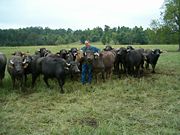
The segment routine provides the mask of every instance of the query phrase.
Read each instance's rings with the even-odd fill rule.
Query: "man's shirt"
[[[85,46],[80,49],[84,52],[86,52],[88,50],[92,51],[94,53],[99,52],[101,50],[93,46],[89,46],[87,47]]]

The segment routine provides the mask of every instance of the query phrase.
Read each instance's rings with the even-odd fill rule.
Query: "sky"
[[[74,30],[81,29],[83,30],[89,28],[91,29],[100,26],[98,27],[104,28],[104,25],[108,25],[112,28],[113,27],[124,26],[133,28],[135,26],[141,26],[145,28],[149,27],[152,19],[157,19],[160,17],[160,13],[164,0],[0,0],[0,29],[19,28],[34,26],[48,27],[52,29],[56,29],[63,28],[65,29],[70,28]]]

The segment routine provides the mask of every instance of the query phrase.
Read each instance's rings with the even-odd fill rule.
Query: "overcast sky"
[[[104,25],[107,25],[111,27],[124,26],[131,27],[137,26],[141,26],[145,28],[149,27],[150,23],[152,19],[158,19],[160,16],[160,9],[162,5],[164,0],[0,0],[0,29],[13,28],[20,28],[34,26],[38,26],[47,27],[55,29],[62,28],[66,28],[64,29],[70,28],[74,30],[81,29],[85,29],[89,28],[91,29],[98,26],[104,28]]]

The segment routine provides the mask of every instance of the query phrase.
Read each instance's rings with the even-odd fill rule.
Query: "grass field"
[[[148,45],[144,46],[135,46],[135,48],[141,47],[146,48],[159,48],[167,51],[167,53],[162,54],[159,59],[156,69],[156,74],[151,74],[150,71],[145,71],[144,77],[139,78],[127,77],[123,76],[120,80],[114,75],[112,80],[108,80],[104,83],[100,80],[98,84],[94,82],[90,85],[81,85],[80,81],[71,82],[68,78],[64,87],[65,91],[65,94],[60,94],[58,84],[55,80],[49,81],[53,89],[48,89],[42,80],[38,80],[34,89],[29,88],[31,80],[29,76],[27,91],[22,93],[20,90],[12,90],[11,80],[8,73],[3,81],[4,86],[0,88],[0,135],[25,135],[29,134],[38,135],[57,135],[61,134],[84,135],[135,135],[146,134],[150,135],[159,134],[159,135],[180,134],[180,53],[176,52],[178,45]],[[0,47],[0,52],[4,52],[9,57],[11,53],[17,50],[33,53],[37,49],[41,47]],[[74,46],[79,48],[83,45],[77,45],[50,46],[45,46],[53,52],[57,52],[62,48],[70,48]],[[99,45],[96,46],[102,48],[105,46]],[[117,48],[121,46],[113,46]]]

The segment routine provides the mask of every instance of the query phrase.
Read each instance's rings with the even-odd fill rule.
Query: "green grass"
[[[12,91],[11,80],[7,72],[3,82],[4,86],[0,90],[0,134],[5,135],[23,135],[27,134],[42,135],[70,134],[80,135],[85,134],[90,135],[108,135],[123,134],[127,135],[154,134],[166,135],[173,134],[180,134],[180,53],[176,51],[178,47],[177,45],[147,45],[145,46],[135,46],[136,48],[140,47],[147,48],[159,48],[167,51],[167,53],[162,54],[159,59],[156,69],[157,74],[151,74],[150,71],[145,71],[144,77],[140,78],[127,77],[123,76],[121,79],[117,79],[117,76],[113,76],[112,80],[108,80],[104,83],[100,80],[98,84],[94,82],[90,85],[81,85],[80,81],[71,82],[68,78],[64,87],[66,92],[65,94],[60,94],[58,84],[56,81],[49,81],[53,89],[48,89],[42,79],[38,80],[38,83],[34,89],[27,87],[26,92],[22,92],[18,89]],[[1,47],[0,51],[6,53],[8,57],[16,50],[33,52],[40,47]],[[71,48],[71,45],[65,45],[61,46],[44,46],[46,47],[54,52],[56,52],[62,48]],[[72,45],[79,48],[83,45]],[[31,79],[27,80],[30,86]],[[96,46],[103,48],[102,44]],[[117,48],[121,46],[113,46]]]

